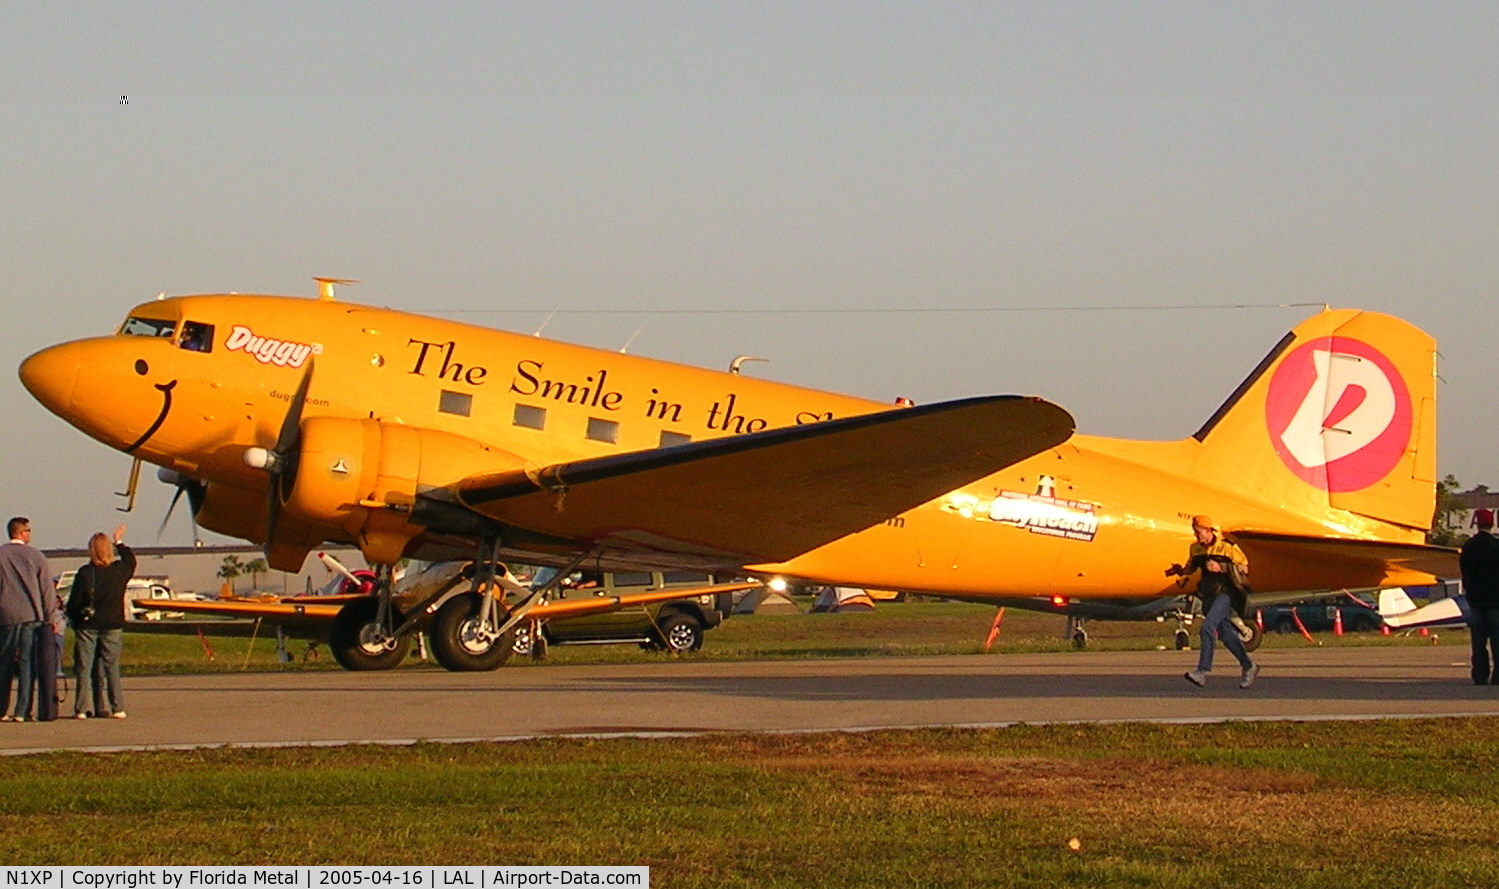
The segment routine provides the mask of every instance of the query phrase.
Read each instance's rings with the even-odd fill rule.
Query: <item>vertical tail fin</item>
[[[1403,588],[1389,588],[1380,591],[1378,603],[1378,611],[1382,618],[1388,618],[1408,613],[1416,610],[1416,607]]]
[[[1401,527],[1407,533],[1429,529],[1434,512],[1436,475],[1435,342],[1428,334],[1397,318],[1370,312],[1339,310],[1324,312],[1305,321],[1286,336],[1194,437],[1204,445],[1198,470],[1256,493],[1258,498],[1326,523],[1340,524],[1334,511],[1341,510]]]

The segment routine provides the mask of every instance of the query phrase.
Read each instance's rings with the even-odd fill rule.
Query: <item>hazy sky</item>
[[[1499,487],[1488,360],[1499,281],[1499,4],[1445,3],[272,3],[7,3],[0,7],[0,291],[7,322],[0,367],[54,342],[111,331],[130,307],[163,291],[315,293],[314,274],[361,278],[342,298],[418,311],[487,311],[452,317],[531,332],[555,309],[1003,309],[982,313],[556,315],[546,335],[666,359],[718,366],[745,352],[772,359],[749,373],[886,400],[1013,392],[1042,395],[1068,408],[1089,434],[1175,439],[1192,433],[1280,336],[1313,308],[1229,308],[1320,302],[1397,313],[1434,334],[1442,354],[1440,472]],[[86,438],[40,408],[8,370],[0,381],[1,512],[30,514],[41,546],[81,545],[90,531],[111,526],[130,459]],[[151,541],[171,491],[149,477],[131,527],[137,543]],[[186,519],[176,517],[163,542],[187,542]]]

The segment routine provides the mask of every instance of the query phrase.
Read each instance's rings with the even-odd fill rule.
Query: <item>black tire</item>
[[[695,652],[702,647],[704,636],[703,624],[695,617],[687,613],[675,612],[663,617],[659,622],[660,643],[665,651],[672,653]]]
[[[1071,640],[1072,647],[1077,650],[1082,650],[1087,647],[1088,637],[1085,630],[1079,628],[1072,633]]]
[[[1293,619],[1286,617],[1280,619],[1276,625],[1276,631],[1281,634],[1287,635],[1294,634],[1299,632]]]
[[[1351,622],[1350,629],[1354,632],[1373,632],[1379,628],[1379,621],[1371,615],[1360,615],[1353,618]]]
[[[410,637],[406,636],[392,641],[386,640],[384,628],[378,627],[375,622],[379,604],[376,598],[371,597],[347,603],[338,613],[329,630],[329,647],[338,663],[345,669],[352,671],[387,670],[398,666],[407,656],[410,645]],[[393,614],[394,623],[399,624],[402,618]]]
[[[1184,629],[1175,630],[1173,642],[1176,650],[1186,650],[1190,648],[1191,642],[1190,634]]]
[[[466,593],[454,597],[445,603],[433,617],[428,630],[433,657],[443,668],[456,672],[493,671],[505,663],[514,652],[514,630],[486,644],[475,637],[477,617],[482,601],[478,593]],[[496,607],[496,618],[502,619],[502,610]]]

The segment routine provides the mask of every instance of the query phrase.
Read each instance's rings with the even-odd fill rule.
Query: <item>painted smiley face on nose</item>
[[[154,388],[162,392],[163,398],[162,405],[156,419],[138,439],[124,449],[124,453],[131,453],[140,447],[154,435],[165,421],[171,409],[172,403],[172,391],[178,383],[175,379],[169,382],[154,384]],[[149,364],[143,359],[137,359],[134,363],[134,370],[138,375],[145,376],[149,373]]]

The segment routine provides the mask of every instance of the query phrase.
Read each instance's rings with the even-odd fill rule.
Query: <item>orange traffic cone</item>
[[[1389,624],[1382,624],[1381,627],[1382,635],[1387,636],[1391,636],[1391,630]]]
[[[1262,609],[1256,609],[1256,622],[1259,629],[1263,632],[1264,630],[1264,625]]]
[[[1000,634],[1002,621],[1005,609],[1002,605],[998,610],[985,643],[984,649],[986,653],[991,649],[993,643]]]
[[[1335,636],[1343,636],[1344,630],[1341,609],[1340,607],[1334,607],[1334,632]]]
[[[1421,627],[1420,630],[1420,634],[1422,637],[1426,637],[1430,635],[1428,627]]]

